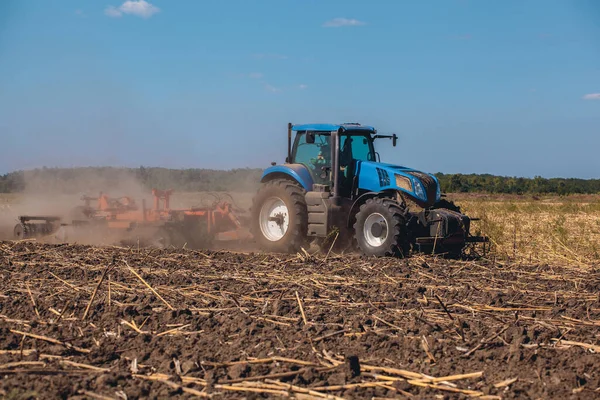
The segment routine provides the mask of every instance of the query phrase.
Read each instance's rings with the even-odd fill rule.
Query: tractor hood
[[[358,162],[357,168],[358,178],[358,185],[360,189],[369,191],[380,192],[386,190],[398,190],[409,196],[413,199],[420,205],[424,207],[432,206],[435,202],[439,201],[441,195],[438,179],[433,175],[406,167],[391,164],[366,161]]]

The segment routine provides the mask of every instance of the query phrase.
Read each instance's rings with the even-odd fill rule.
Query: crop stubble
[[[355,256],[273,255],[61,245],[44,245],[26,241],[0,243],[0,396],[27,394],[44,398],[159,398],[169,396],[227,398],[281,396],[308,398],[436,397],[523,398],[589,398],[599,396],[599,273],[595,267],[561,267],[500,264],[489,261],[467,262],[447,261],[429,257],[372,260]]]

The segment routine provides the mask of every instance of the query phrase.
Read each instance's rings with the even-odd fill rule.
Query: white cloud
[[[255,72],[248,74],[248,76],[253,79],[261,79],[263,76],[263,74],[258,72]]]
[[[120,9],[123,13],[135,15],[144,18],[148,18],[160,11],[160,9],[144,0],[126,0],[120,7]]]
[[[600,100],[600,93],[590,93],[592,94],[587,94],[583,96],[583,99],[586,100]]]
[[[265,83],[264,86],[266,90],[271,92],[274,93],[280,92],[283,90],[279,89],[281,88],[275,87],[267,83]]]
[[[335,18],[331,20],[327,21],[323,24],[323,27],[335,27],[354,26],[358,26],[365,25],[365,22],[360,21],[355,19],[350,19],[341,17],[339,18]]]
[[[113,17],[120,17],[124,14],[134,15],[143,18],[149,18],[160,11],[159,8],[144,0],[128,0],[118,7],[110,6],[107,7],[104,12],[106,16]]]
[[[308,86],[305,84],[301,84],[297,87],[301,90],[303,90],[307,89]]]

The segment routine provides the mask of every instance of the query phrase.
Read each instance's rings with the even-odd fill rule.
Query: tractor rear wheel
[[[305,190],[296,183],[286,179],[277,179],[265,183],[258,191],[253,201],[251,231],[259,247],[265,251],[286,253],[298,251],[305,243],[307,238],[308,220],[307,204],[305,198]]]
[[[354,225],[354,232],[356,241],[359,248],[364,255],[381,257],[390,256],[403,257],[407,256],[410,248],[410,243],[408,237],[405,212],[395,200],[383,198],[373,198],[367,200],[360,208],[359,212],[356,215],[356,221]]]

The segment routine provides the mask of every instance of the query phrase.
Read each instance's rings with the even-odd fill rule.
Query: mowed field
[[[369,259],[353,254],[270,254],[180,249],[167,250],[44,244],[33,241],[0,242],[0,398],[91,398],[104,399],[181,397],[248,398],[284,397],[299,398],[583,398],[600,398],[600,305],[597,243],[600,232],[600,200],[594,196],[564,197],[449,196],[469,215],[482,218],[473,222],[473,231],[491,236],[493,251],[477,261],[444,260],[430,255],[416,255],[408,259]],[[173,199],[173,208],[199,204],[207,194],[182,194]],[[4,216],[25,208],[23,197],[3,198]],[[241,208],[248,207],[252,194],[233,195]]]

